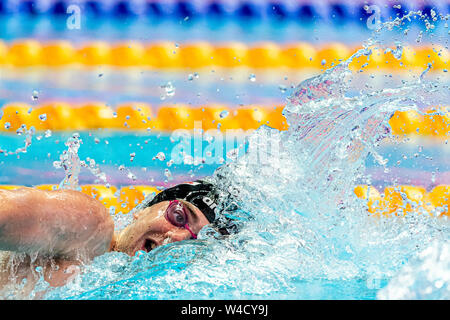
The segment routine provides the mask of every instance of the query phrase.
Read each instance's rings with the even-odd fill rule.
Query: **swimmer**
[[[202,180],[185,183],[166,189],[155,196],[147,198],[132,211],[134,221],[120,232],[115,232],[113,220],[101,202],[81,192],[70,190],[47,191],[31,188],[22,188],[15,190],[0,190],[0,289],[10,282],[21,283],[24,279],[29,293],[38,277],[37,267],[41,267],[44,278],[52,287],[64,285],[77,269],[77,266],[109,251],[120,251],[132,256],[140,250],[148,252],[161,245],[184,240],[195,239],[202,228],[216,220],[218,194],[214,185]],[[10,261],[12,256],[16,256],[15,262]]]

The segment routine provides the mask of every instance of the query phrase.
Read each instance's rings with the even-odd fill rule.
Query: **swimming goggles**
[[[173,225],[177,227],[186,229],[191,235],[193,239],[197,239],[197,235],[189,228],[188,223],[188,210],[182,202],[178,200],[171,200],[164,214],[166,220]]]

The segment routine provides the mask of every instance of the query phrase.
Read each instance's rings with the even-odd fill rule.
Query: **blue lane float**
[[[290,20],[304,23],[319,19],[335,20],[341,22],[367,19],[370,15],[364,7],[376,5],[379,10],[381,18],[385,19],[402,15],[410,10],[419,10],[431,16],[432,9],[442,14],[448,14],[450,7],[450,1],[427,0],[423,1],[401,1],[397,3],[385,0],[367,4],[362,1],[338,1],[320,2],[310,1],[276,0],[259,1],[253,0],[236,0],[232,1],[218,0],[201,1],[195,0],[175,0],[171,1],[155,0],[131,0],[127,1],[121,0],[27,0],[23,1],[13,0],[0,0],[0,14],[56,15],[66,14],[69,5],[79,5],[82,11],[89,15],[100,17],[139,17],[143,16],[155,18],[196,18],[200,17],[211,18],[252,19],[267,19]]]

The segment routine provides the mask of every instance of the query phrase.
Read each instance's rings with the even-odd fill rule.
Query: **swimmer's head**
[[[130,255],[134,255],[137,251],[142,250],[148,252],[157,247],[168,243],[195,238],[202,228],[208,224],[215,221],[217,208],[216,203],[217,199],[217,195],[212,184],[202,181],[194,181],[196,182],[185,183],[166,189],[154,197],[146,199],[132,211],[134,221],[119,234],[114,245],[115,250],[124,252]]]
[[[162,201],[138,211],[134,214],[134,221],[121,232],[117,237],[114,249],[128,254],[133,255],[140,250],[148,252],[159,246],[170,243],[195,238],[202,228],[210,223],[201,210],[192,204],[182,200],[174,201]]]

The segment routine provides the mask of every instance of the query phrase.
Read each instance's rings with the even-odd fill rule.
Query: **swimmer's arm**
[[[86,254],[89,259],[102,254],[108,250],[113,236],[114,226],[112,219],[103,205],[98,201],[80,192],[68,190],[47,191],[30,188],[22,188],[15,190],[0,190],[0,250],[33,253],[38,252],[42,255],[57,256],[69,259],[76,257],[78,253]]]

